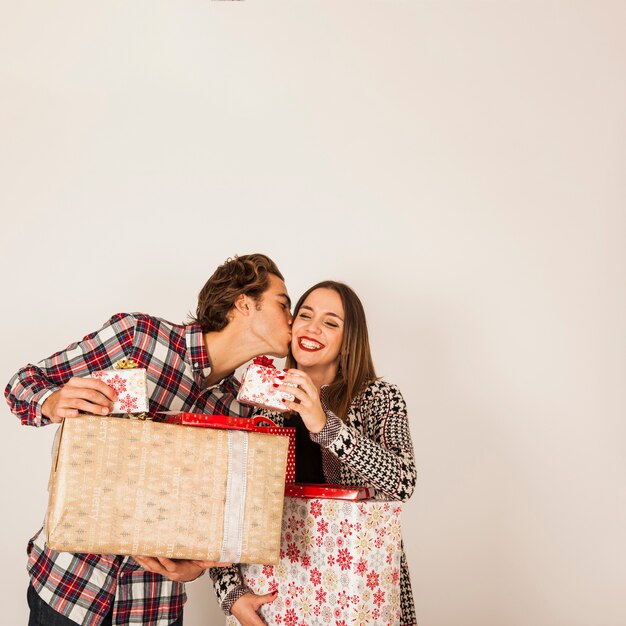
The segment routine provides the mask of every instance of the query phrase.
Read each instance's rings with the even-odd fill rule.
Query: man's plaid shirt
[[[239,384],[232,374],[210,389],[205,386],[205,381],[211,370],[201,328],[197,324],[182,326],[143,314],[120,314],[115,315],[99,330],[35,365],[30,364],[22,368],[9,382],[4,392],[11,409],[25,425],[42,426],[51,422],[41,414],[41,406],[48,396],[59,389],[73,376],[85,376],[92,372],[109,368],[121,358],[130,358],[147,371],[150,415],[165,411],[184,411],[242,416],[249,416],[249,409],[236,402]],[[29,543],[28,569],[32,584],[41,598],[55,610],[83,626],[97,626],[113,607],[113,625],[140,624],[147,626],[166,626],[177,620],[186,599],[184,585],[141,569],[131,557],[54,552],[45,547],[44,534],[40,530]]]

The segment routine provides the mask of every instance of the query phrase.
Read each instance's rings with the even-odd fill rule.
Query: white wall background
[[[622,1],[463,2],[343,1],[327,2],[80,2],[76,0],[2,0],[0,7],[0,248],[3,286],[1,379],[96,329],[113,312],[141,310],[179,321],[194,307],[197,291],[216,265],[232,254],[265,251],[278,261],[294,298],[315,281],[337,277],[361,293],[369,318],[378,372],[400,385],[408,402],[421,480],[404,512],[404,531],[421,626],[623,626],[626,622],[625,370],[626,100],[626,6]],[[43,518],[52,429],[23,428],[5,407],[2,421],[2,622],[26,624],[24,544]],[[222,623],[206,581],[191,584],[186,624],[193,626]]]

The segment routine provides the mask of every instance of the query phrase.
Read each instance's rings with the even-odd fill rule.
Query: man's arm
[[[41,415],[54,423],[59,423],[65,418],[76,417],[81,413],[106,415],[113,409],[113,403],[117,398],[115,391],[101,380],[77,377],[73,377],[60,389],[54,392],[45,399],[41,406]]]
[[[171,580],[179,582],[189,582],[196,579],[203,574],[205,570],[214,567],[221,567],[233,565],[231,563],[223,562],[217,562],[202,560],[170,559],[163,557],[156,557],[134,556],[134,559],[144,570],[159,574]]]
[[[102,381],[84,378],[92,372],[110,368],[118,360],[130,356],[135,328],[134,316],[127,314],[116,314],[99,330],[35,365],[30,364],[20,369],[10,380],[5,390],[5,396],[12,412],[26,425],[40,426],[59,421],[63,418],[75,416],[81,411],[103,414],[103,409],[110,409],[116,394]]]

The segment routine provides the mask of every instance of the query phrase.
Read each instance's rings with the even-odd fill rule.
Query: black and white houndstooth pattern
[[[316,434],[311,434],[311,439],[321,445],[324,476],[328,483],[367,486],[374,489],[374,497],[378,499],[406,501],[413,493],[416,481],[416,470],[405,402],[397,386],[377,379],[353,400],[345,422],[327,409],[327,423],[323,430]],[[237,567],[211,569],[215,590],[223,610],[228,613],[234,601],[247,591]],[[401,589],[402,626],[413,626],[417,624],[407,562],[403,551],[402,558]],[[279,425],[284,424],[284,414],[264,411],[260,413],[270,418]]]
[[[321,445],[326,480],[330,483],[353,485],[364,485],[375,489],[375,498],[405,501],[412,495],[416,480],[416,471],[405,402],[398,388],[384,381],[379,380],[370,384],[352,403],[345,423],[327,409],[327,424],[319,434],[311,434],[311,439]]]

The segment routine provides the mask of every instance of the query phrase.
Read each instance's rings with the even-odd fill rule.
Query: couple
[[[297,383],[298,389],[289,388],[298,401],[286,405],[293,415],[287,422],[297,428],[298,481],[369,485],[381,499],[405,500],[411,495],[415,482],[415,468],[404,401],[396,387],[376,379],[369,348],[365,318],[360,301],[348,287],[334,282],[319,283],[302,296],[291,317],[290,300],[280,271],[266,255],[252,254],[228,260],[216,270],[200,292],[196,316],[190,325],[177,325],[143,314],[117,314],[103,328],[36,365],[26,365],[10,381],[5,393],[13,412],[27,425],[41,426],[84,413],[108,415],[116,394],[100,380],[83,377],[94,371],[108,368],[124,357],[147,369],[150,413],[173,410],[248,416],[251,410],[235,401],[239,385],[232,372],[238,367],[260,353],[289,358],[283,383]],[[30,626],[88,626],[106,624],[182,625],[182,609],[186,598],[183,582],[195,579],[209,566],[221,607],[246,626],[263,623],[255,611],[273,596],[257,597],[243,586],[237,566],[217,567],[225,564],[150,558],[62,553],[48,550],[41,530],[28,544]],[[416,623],[408,573],[404,557],[401,581],[402,625]],[[271,415],[279,423],[285,416]]]

